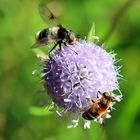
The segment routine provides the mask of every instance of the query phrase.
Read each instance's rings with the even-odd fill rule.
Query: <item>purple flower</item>
[[[113,101],[108,112],[112,107],[112,106],[116,100],[120,102],[122,95],[117,95],[113,93],[114,89],[119,91],[118,79],[119,75],[119,67],[115,66],[115,60],[114,55],[111,51],[111,53],[106,52],[103,48],[93,43],[88,43],[82,40],[81,41],[69,46],[64,46],[61,52],[58,48],[53,54],[52,57],[44,62],[43,67],[43,73],[42,71],[44,82],[44,86],[55,105],[62,109],[62,111],[58,113],[61,115],[65,112],[70,112],[79,116],[85,111],[84,108],[89,106],[89,99],[96,101],[98,97],[96,92],[100,91],[101,94],[107,91],[111,92],[113,97]],[[78,121],[74,120],[72,125],[68,127],[75,127],[78,125]],[[84,127],[90,128],[89,127],[90,122],[86,120]],[[109,118],[110,116],[107,112],[105,118]],[[100,120],[94,120],[100,122],[104,118],[100,118]]]

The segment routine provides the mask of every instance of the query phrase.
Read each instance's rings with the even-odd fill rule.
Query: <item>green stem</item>
[[[101,43],[107,42],[114,32],[116,28],[119,23],[120,20],[128,9],[128,7],[129,9],[131,5],[132,7],[132,4],[137,0],[129,0],[117,10],[112,19],[112,21],[109,29],[101,41]]]

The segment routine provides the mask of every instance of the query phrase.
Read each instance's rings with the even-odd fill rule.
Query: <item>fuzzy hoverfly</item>
[[[82,117],[86,120],[93,120],[98,118],[101,117],[107,113],[107,111],[109,108],[112,101],[112,96],[110,92],[105,92],[102,94],[102,97],[98,98],[97,97],[97,101],[93,101],[92,99],[92,103],[88,108],[87,106],[86,110],[82,115]]]
[[[54,50],[57,45],[59,45],[61,51],[61,47],[63,43],[66,47],[69,44],[70,45],[74,44],[79,38],[79,35],[77,35],[71,30],[69,30],[65,28],[60,24],[59,23],[57,19],[54,15],[44,4],[40,4],[39,7],[39,12],[42,18],[47,24],[51,24],[51,26],[47,28],[43,29],[36,34],[36,42],[32,47],[32,48],[36,48],[40,47],[44,45],[47,45],[51,43],[54,43],[54,45],[50,51],[49,50],[49,54],[50,56],[50,52]]]

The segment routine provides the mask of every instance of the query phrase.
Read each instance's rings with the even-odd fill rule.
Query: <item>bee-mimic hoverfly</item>
[[[32,48],[36,48],[40,47],[44,45],[47,45],[51,43],[55,43],[55,44],[49,52],[49,56],[50,54],[50,52],[54,50],[57,45],[59,45],[61,51],[62,42],[66,47],[69,44],[70,45],[74,44],[79,38],[79,35],[77,35],[71,30],[69,30],[65,28],[60,24],[59,23],[57,20],[57,19],[54,15],[44,4],[40,4],[39,7],[39,12],[42,18],[47,24],[49,23],[54,26],[46,28],[40,31],[36,34],[36,42],[32,47]]]
[[[91,105],[86,108],[84,114],[83,112],[82,117],[86,120],[93,120],[103,116],[106,114],[109,108],[112,101],[112,97],[111,92],[105,92],[101,95],[103,96],[99,98],[98,97],[96,101],[93,101],[93,99]],[[99,91],[97,92],[101,94]]]

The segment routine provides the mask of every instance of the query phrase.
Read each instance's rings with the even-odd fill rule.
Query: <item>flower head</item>
[[[106,52],[103,48],[93,43],[88,43],[82,39],[81,41],[69,46],[64,46],[61,51],[58,49],[56,50],[49,60],[46,60],[43,65],[43,72],[44,86],[55,105],[64,110],[62,112],[71,112],[80,116],[84,113],[85,109],[92,103],[88,100],[96,101],[99,97],[98,96],[98,90],[101,94],[101,97],[103,93],[108,91],[112,93],[113,101],[110,106],[110,110],[115,100],[119,100],[123,95],[117,95],[112,92],[115,90],[119,90],[118,79],[118,68],[114,65],[115,61],[114,54]],[[89,121],[86,120],[84,127],[89,128]],[[105,118],[109,118],[108,116],[109,108],[107,112],[104,116]],[[101,117],[98,122],[102,121],[102,117]],[[74,125],[72,126],[77,126],[78,121]]]

